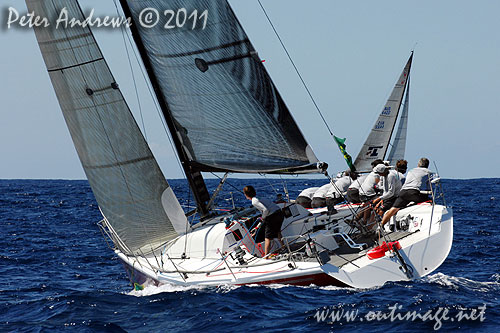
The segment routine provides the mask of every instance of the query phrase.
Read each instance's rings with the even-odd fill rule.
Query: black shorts
[[[334,198],[327,197],[326,200],[326,206],[334,206],[344,201],[344,197]]]
[[[312,200],[311,207],[314,208],[326,207],[327,205],[326,198],[314,197]]]
[[[421,194],[419,190],[411,189],[407,189],[409,190],[402,190],[394,203],[393,207],[396,208],[405,208],[410,202],[414,202],[416,204],[430,200],[429,199],[428,195]]]
[[[357,189],[348,189],[347,194],[347,199],[352,203],[360,203],[359,190]]]
[[[296,203],[304,207],[305,208],[312,208],[311,205],[311,201],[312,201],[309,197],[303,196],[298,196],[296,200]]]
[[[284,219],[284,216],[281,210],[281,209],[267,216],[263,221],[265,229],[265,238],[271,239],[276,238],[278,237],[278,233],[281,231],[281,227]]]
[[[367,202],[372,200],[378,195],[374,194],[372,195],[359,195],[360,201],[363,202]]]
[[[397,197],[395,196],[393,197],[388,199],[384,199],[383,202],[382,206],[380,207],[383,212],[384,212],[390,209],[394,204],[397,199]]]

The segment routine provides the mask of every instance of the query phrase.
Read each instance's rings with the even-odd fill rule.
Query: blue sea
[[[363,290],[330,287],[254,286],[237,287],[223,286],[212,288],[168,286],[149,287],[141,291],[133,291],[124,269],[108,246],[96,223],[102,218],[87,181],[45,180],[0,180],[0,332],[50,332],[65,331],[88,332],[249,332],[253,331],[274,332],[384,332],[389,329],[404,332],[463,330],[477,332],[500,332],[500,266],[497,252],[500,248],[500,179],[443,180],[447,203],[454,208],[454,243],[449,257],[438,270],[418,281],[390,283],[378,288]],[[253,184],[260,194],[274,198],[284,187],[281,180],[249,179],[232,179],[225,187],[219,206],[232,207],[231,191],[236,204],[248,205],[239,191],[244,185]],[[294,197],[305,187],[322,185],[326,181],[291,178],[286,183],[290,196]],[[184,206],[191,202],[184,180],[171,180],[170,184]],[[215,189],[218,180],[208,180],[209,189]],[[417,317],[405,316],[409,311],[421,315]]]

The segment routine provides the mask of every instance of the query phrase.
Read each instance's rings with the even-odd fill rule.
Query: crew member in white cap
[[[392,207],[398,196],[400,192],[402,186],[401,177],[399,172],[395,170],[390,170],[390,168],[382,164],[375,166],[374,171],[381,176],[380,186],[383,191],[382,196],[378,197],[373,200],[377,213],[382,214],[390,208]]]

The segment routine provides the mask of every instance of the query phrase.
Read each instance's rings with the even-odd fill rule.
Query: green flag
[[[346,138],[342,139],[339,138],[334,135],[334,138],[337,144],[347,163],[352,172],[356,171],[356,170],[352,162],[352,160],[351,156],[347,153],[345,149],[346,145],[345,144]]]

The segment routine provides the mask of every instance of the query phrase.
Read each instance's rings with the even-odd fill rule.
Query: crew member
[[[251,204],[262,213],[262,222],[252,232],[258,229],[263,225],[265,228],[265,257],[270,253],[271,243],[274,238],[278,238],[278,239],[283,247],[281,228],[284,218],[284,216],[279,206],[270,200],[265,198],[259,198],[256,196],[256,192],[253,186],[246,186],[243,190],[245,197],[253,203]]]
[[[307,188],[300,193],[296,200],[296,203],[304,207],[305,208],[312,208],[311,204],[313,197],[314,193],[320,188],[318,187],[310,187],[312,188]]]
[[[421,158],[418,163],[418,167],[409,171],[404,184],[402,187],[398,197],[391,208],[384,214],[382,221],[382,226],[389,221],[389,219],[397,213],[401,208],[405,208],[410,202],[414,202],[416,204],[430,200],[429,199],[428,195],[420,193],[422,187],[427,187],[432,174],[432,172],[428,169],[429,161],[427,158]]]

